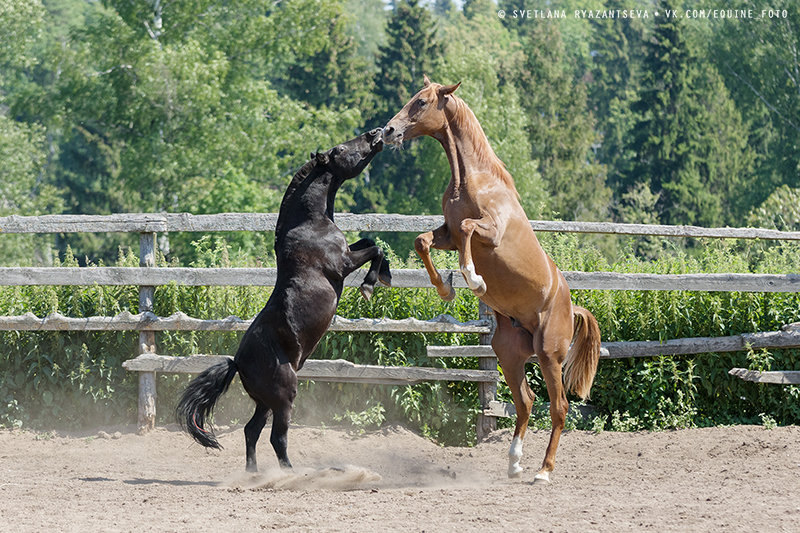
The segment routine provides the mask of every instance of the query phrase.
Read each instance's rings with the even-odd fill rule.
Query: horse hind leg
[[[246,425],[244,429],[246,445],[246,471],[251,472],[258,472],[256,453],[256,445],[264,426],[265,426],[269,412],[269,409],[261,404],[257,404],[254,414],[250,420]]]
[[[508,454],[509,463],[508,474],[509,478],[519,477],[524,469],[519,464],[522,458],[523,442],[528,425],[535,395],[529,386],[525,372],[525,363],[533,353],[532,346],[532,338],[529,331],[513,326],[509,318],[497,313],[497,328],[492,341],[492,346],[498,357],[506,381],[511,391],[517,417],[514,435]]]
[[[550,402],[551,434],[543,463],[541,468],[534,478],[536,482],[549,482],[549,477],[555,466],[555,458],[561,434],[564,428],[569,405],[567,401],[562,375],[562,365],[565,360],[571,338],[572,320],[564,317],[559,318],[551,315],[537,338],[540,342],[535,343],[542,375],[545,381]]]
[[[569,405],[566,396],[562,380],[561,363],[553,357],[546,355],[539,356],[542,373],[546,383],[550,402],[551,434],[543,463],[541,468],[535,477],[535,481],[550,482],[549,477],[555,466],[555,458],[561,434],[564,428]]]
[[[270,441],[278,459],[281,468],[292,468],[292,464],[289,460],[287,452],[288,444],[288,431],[291,415],[291,405],[287,405],[273,410],[273,421]]]

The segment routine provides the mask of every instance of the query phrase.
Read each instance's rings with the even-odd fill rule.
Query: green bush
[[[800,387],[751,384],[726,374],[732,366],[756,369],[800,369],[800,350],[751,351],[743,352],[602,361],[591,395],[596,414],[590,419],[571,417],[569,428],[624,430],[659,429],[739,423],[800,423]],[[75,427],[136,421],[137,376],[122,370],[122,361],[136,356],[138,332],[7,332],[0,334],[0,425],[48,428]],[[779,329],[783,324],[800,321],[800,293],[706,293],[679,291],[581,291],[572,291],[575,302],[591,310],[598,319],[604,340],[658,340],[694,336],[720,336]],[[474,421],[479,408],[476,383],[437,382],[401,387],[374,385],[303,382],[298,396],[294,419],[301,423],[346,423],[358,429],[386,422],[401,422],[444,444],[474,443]],[[569,235],[544,235],[543,244],[563,270],[671,273],[714,272],[796,272],[800,257],[797,245],[735,245],[721,241],[698,242],[695,256],[667,245],[657,261],[638,260],[630,250],[612,265],[594,248],[581,247],[581,237]],[[324,359],[344,358],[353,363],[478,368],[475,359],[427,359],[427,345],[478,344],[478,335],[403,333],[341,333],[327,333],[313,357]],[[41,317],[55,311],[70,316],[114,315],[124,310],[138,311],[137,287],[0,287],[0,315],[16,315],[30,311]],[[354,288],[345,290],[337,313],[346,317],[430,318],[445,312],[462,321],[478,319],[478,301],[469,291],[458,290],[454,302],[442,302],[433,289],[378,289],[367,303]],[[156,288],[156,313],[162,317],[179,311],[198,318],[254,317],[267,300],[271,289],[259,287],[190,287],[171,285]],[[242,333],[198,332],[158,332],[158,353],[173,355],[200,353],[234,354]],[[195,243],[193,266],[253,266],[252,261],[231,253],[224,239],[206,237]],[[247,422],[253,406],[240,386],[234,385],[218,406],[216,423]],[[175,400],[190,376],[158,375],[158,422],[172,422]],[[529,365],[528,377],[540,403],[531,421],[534,427],[548,427],[549,419],[541,408],[548,395],[537,365]],[[456,267],[457,255],[437,252],[434,257],[438,267]],[[415,257],[403,260],[391,255],[392,267],[420,268]],[[121,253],[117,265],[138,265],[135,255]],[[501,383],[498,393],[501,400],[510,401],[509,390]],[[76,261],[68,254],[62,265],[71,266]]]

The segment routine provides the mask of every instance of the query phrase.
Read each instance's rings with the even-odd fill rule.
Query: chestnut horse
[[[562,274],[540,245],[523,209],[513,179],[503,163],[495,154],[473,112],[454,92],[460,84],[445,86],[430,81],[426,75],[423,88],[384,126],[384,143],[401,146],[404,141],[428,134],[442,144],[451,166],[451,178],[442,201],[445,222],[441,227],[417,237],[414,245],[440,297],[447,300],[454,296],[452,285],[444,282],[430,259],[430,249],[458,250],[460,269],[470,289],[495,311],[497,323],[492,345],[511,391],[517,415],[516,428],[509,452],[509,477],[520,476],[522,445],[533,403],[534,395],[526,379],[525,362],[536,354],[549,394],[552,429],[544,461],[534,480],[547,482],[554,467],[556,452],[568,409],[562,374],[567,388],[582,398],[588,397],[596,371],[600,350],[600,331],[595,317],[587,310],[571,303],[569,288]]]

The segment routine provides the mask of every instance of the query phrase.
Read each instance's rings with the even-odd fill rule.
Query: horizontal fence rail
[[[89,285],[124,286],[131,285],[160,286],[172,284],[192,286],[274,286],[277,278],[277,269],[273,268],[110,267],[0,267],[0,286],[60,286]],[[636,290],[734,291],[739,292],[800,292],[800,274],[667,274],[564,271],[564,275],[571,289]],[[432,288],[425,269],[393,269],[392,286],[398,288]],[[460,271],[441,269],[442,277],[451,279],[455,288],[468,288]],[[366,270],[361,269],[351,274],[345,281],[345,286],[358,287],[363,280]]]
[[[72,215],[12,216],[0,217],[0,233],[159,232],[217,232],[240,231],[274,231],[277,220],[277,213],[231,213],[196,215],[186,213],[132,214],[106,215]],[[800,240],[800,232],[753,228],[707,228],[684,225],[654,225],[599,222],[559,221],[530,220],[531,225],[535,231],[623,235],[639,235],[671,237],[756,239]],[[440,226],[445,219],[440,215],[357,214],[339,213],[335,215],[336,224],[344,231],[399,232],[424,232]]]
[[[674,339],[663,341],[634,341],[602,342],[600,358],[607,359],[665,356],[744,351],[751,349],[772,348],[779,349],[796,348],[800,347],[800,323],[785,325],[780,331],[749,333],[723,337],[701,337]],[[491,346],[427,346],[427,355],[434,358],[443,357],[497,357]],[[529,360],[534,362],[538,359],[534,356]]]
[[[278,215],[274,213],[228,213],[205,215],[182,213],[137,213],[105,215],[0,216],[0,239],[3,234],[93,233],[140,233],[140,267],[110,267],[0,268],[0,286],[139,286],[139,315],[125,311],[115,316],[68,317],[55,313],[40,318],[32,314],[0,317],[0,331],[139,331],[138,356],[123,363],[124,368],[139,373],[139,424],[142,432],[155,426],[156,372],[197,372],[228,357],[204,355],[177,357],[157,354],[155,331],[245,331],[253,321],[233,316],[220,319],[198,319],[179,312],[164,318],[152,313],[156,287],[168,285],[203,286],[275,286],[277,271],[273,268],[156,268],[155,263],[157,233],[194,232],[275,231]],[[358,365],[342,360],[309,360],[298,376],[302,379],[364,383],[407,384],[433,380],[477,382],[482,410],[476,425],[480,436],[495,428],[494,417],[513,415],[513,407],[496,401],[497,361],[490,345],[493,328],[491,313],[482,302],[478,320],[461,323],[444,314],[428,320],[334,317],[330,331],[377,332],[460,333],[480,334],[480,346],[426,347],[429,357],[477,357],[479,370]],[[571,288],[597,290],[657,290],[765,292],[800,292],[800,274],[667,274],[600,272],[563,272]],[[602,358],[652,357],[767,348],[800,348],[800,325],[794,324],[776,332],[750,333],[725,337],[603,343]],[[762,239],[800,241],[800,233],[754,228],[708,228],[681,226],[531,220],[534,231],[547,232],[694,238]],[[336,213],[336,224],[344,231],[421,233],[441,226],[443,216]],[[422,269],[393,269],[393,288],[431,288],[427,273]],[[794,383],[800,377],[735,369],[734,376],[766,383]],[[441,270],[456,288],[468,288],[458,270]],[[366,271],[360,269],[345,280],[348,287],[360,286]]]
[[[358,365],[341,359],[333,360],[308,359],[297,373],[298,378],[305,380],[321,380],[335,382],[405,385],[420,383],[424,381],[450,381],[497,382],[501,374],[496,370],[450,369],[427,367],[394,367],[375,365]],[[122,364],[126,370],[142,372],[181,373],[200,373],[215,364],[232,359],[228,356],[198,354],[184,357],[165,356],[154,354],[144,354],[126,361]]]
[[[0,331],[134,331],[138,330],[159,331],[224,331],[231,332],[244,331],[252,324],[252,319],[247,320],[234,316],[230,316],[223,319],[203,319],[193,318],[181,312],[175,313],[167,317],[160,317],[150,312],[132,314],[127,310],[113,317],[99,316],[76,318],[54,313],[41,318],[31,313],[13,316],[0,316]],[[350,319],[336,315],[332,321],[329,330],[336,332],[407,332],[430,333],[491,333],[491,323],[485,320],[479,320],[460,322],[448,315],[440,315],[429,320],[409,319],[366,318]]]

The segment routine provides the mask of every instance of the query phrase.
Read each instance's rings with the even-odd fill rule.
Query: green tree
[[[376,104],[374,113],[366,120],[368,127],[384,125],[422,86],[423,73],[435,79],[441,63],[443,47],[438,38],[433,14],[416,0],[409,0],[398,4],[387,24],[386,32],[387,38],[386,44],[380,47],[377,59],[377,74],[375,86]],[[429,190],[431,170],[425,163],[429,159],[422,152],[433,153],[433,146],[426,143],[431,139],[420,139],[409,142],[403,151],[389,151],[373,162],[371,171],[365,175],[364,183],[357,190],[358,205],[361,210],[382,212],[419,213],[440,212],[440,197]]]
[[[32,90],[19,93],[11,104],[13,112],[27,121],[44,123],[57,145],[57,161],[50,172],[55,182],[69,187],[68,206],[72,212],[147,211],[188,211],[196,213],[276,210],[288,178],[313,149],[326,148],[350,136],[360,120],[358,111],[352,109],[334,110],[302,103],[276,89],[275,80],[285,79],[288,67],[320,52],[328,41],[328,26],[319,26],[310,12],[323,19],[333,19],[339,10],[334,2],[306,0],[277,4],[262,0],[251,0],[227,4],[199,0],[185,3],[109,2],[88,12],[83,25],[70,30],[66,44],[47,51],[48,62],[32,75]],[[116,256],[116,243],[107,241],[105,246],[82,241],[80,252],[110,259]],[[260,246],[259,236],[241,236],[243,246]]]
[[[318,51],[306,57],[301,57],[287,69],[286,79],[280,84],[294,99],[304,101],[316,107],[351,107],[366,114],[373,107],[374,79],[368,60],[358,54],[356,40],[347,32],[347,19],[343,13],[330,21],[327,40]]]
[[[697,44],[688,37],[684,19],[661,17],[656,21],[652,39],[647,44],[642,87],[639,97],[632,108],[638,117],[630,147],[637,155],[624,183],[627,188],[644,181],[653,192],[661,193],[658,205],[661,221],[665,223],[715,225],[732,222],[742,213],[742,183],[748,178],[754,154],[747,144],[747,130],[729,98],[725,87],[714,67],[700,59]],[[660,8],[670,8],[665,2]]]
[[[607,168],[607,183],[616,192],[634,157],[627,140],[632,133],[636,118],[631,108],[638,97],[641,81],[646,29],[641,19],[616,19],[594,19],[590,21],[592,30],[590,39],[591,55],[591,68],[587,77],[588,105],[597,121],[596,127],[600,138],[596,152],[597,160]],[[626,9],[632,6],[623,2],[610,2],[607,7],[611,9]]]
[[[16,215],[38,215],[60,210],[60,204],[56,189],[43,181],[47,157],[44,130],[36,124],[29,125],[16,120],[7,114],[6,105],[8,93],[18,89],[18,77],[36,65],[35,43],[41,36],[46,12],[40,2],[32,1],[10,0],[0,5],[0,25],[4,32],[4,37],[0,43],[0,159],[0,216]],[[4,235],[0,241],[0,260],[4,265],[50,263],[50,239],[25,235]]]
[[[383,0],[344,0],[348,33],[355,41],[358,55],[368,62],[372,73],[375,68],[375,62],[380,46],[386,42],[385,28],[387,19],[387,11]]]
[[[800,187],[800,61],[797,54],[800,49],[800,11],[794,0],[777,0],[766,5],[755,5],[750,1],[738,0],[731,3],[730,8],[754,9],[756,18],[716,23],[710,42],[710,53],[743,119],[749,126],[748,143],[756,153],[753,179],[747,184],[749,205],[756,208],[783,184],[792,189]],[[779,18],[761,18],[761,10],[765,6],[782,14]]]
[[[607,218],[611,192],[605,184],[606,174],[605,167],[597,162],[593,149],[600,143],[593,117],[588,108],[586,83],[581,79],[575,79],[575,71],[566,49],[558,23],[550,20],[514,24],[513,19],[505,22],[517,32],[524,52],[524,60],[512,77],[519,93],[525,95],[522,103],[529,119],[528,134],[531,151],[530,157],[537,161],[549,195],[548,207],[566,219],[601,220]]]
[[[420,4],[418,0],[406,0],[398,4],[387,24],[386,31],[387,39],[386,44],[380,47],[377,60],[378,74],[376,82],[376,96],[379,102],[374,118],[383,123],[389,120],[411,96],[415,94],[420,87],[423,74],[431,75],[437,68],[439,59],[443,52],[443,47],[438,38],[434,18],[431,12]]]

